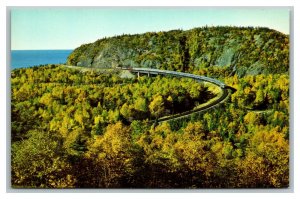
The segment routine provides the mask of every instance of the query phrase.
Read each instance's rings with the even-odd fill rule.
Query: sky
[[[15,8],[11,10],[11,50],[50,49],[73,49],[85,43],[93,42],[101,38],[124,34],[132,34],[159,31],[166,31],[176,29],[180,29],[187,30],[195,27],[224,25],[227,26],[254,26],[267,27],[288,34],[290,29],[289,24],[290,13],[288,8],[223,8],[206,8],[202,7],[178,8],[171,7],[165,8],[69,8],[61,8]]]

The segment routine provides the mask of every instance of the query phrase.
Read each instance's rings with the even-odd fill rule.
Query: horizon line
[[[75,50],[75,48],[72,49],[70,48],[71,49],[65,48],[61,49],[10,49],[10,51],[26,51],[33,50],[31,51],[36,50]]]

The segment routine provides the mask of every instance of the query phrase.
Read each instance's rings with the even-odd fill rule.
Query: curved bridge
[[[184,112],[179,114],[167,116],[157,119],[156,123],[157,122],[159,122],[175,120],[183,118],[188,117],[193,113],[197,113],[208,110],[214,108],[222,102],[227,100],[229,95],[234,89],[228,86],[222,82],[218,80],[211,78],[187,73],[172,71],[155,69],[147,68],[122,68],[122,70],[128,70],[132,72],[133,73],[137,73],[138,77],[141,74],[147,74],[148,76],[153,75],[169,75],[179,77],[191,78],[197,81],[206,81],[214,84],[218,86],[222,89],[222,95],[211,103],[197,109],[192,110]]]
[[[141,74],[148,74],[148,77],[150,74],[154,75],[158,75],[160,74],[165,75],[169,75],[178,77],[182,77],[191,78],[200,81],[206,81],[214,84],[221,87],[223,90],[226,86],[227,85],[218,80],[211,78],[203,76],[196,75],[188,73],[179,72],[173,71],[163,70],[147,68],[127,68],[129,69],[124,69],[126,70],[130,70],[131,72],[138,73],[138,77],[140,73]],[[122,69],[124,70],[123,68]]]
[[[122,67],[118,67],[118,69],[124,70],[128,70],[133,73],[137,73],[138,77],[141,74],[145,74],[149,76],[152,75],[168,75],[172,76],[179,77],[191,78],[197,81],[206,81],[214,84],[218,86],[222,89],[222,94],[220,97],[213,101],[211,103],[196,109],[191,110],[178,114],[163,117],[159,118],[155,121],[149,121],[152,122],[157,122],[159,123],[165,121],[170,121],[179,119],[189,117],[194,113],[199,113],[214,108],[224,101],[226,101],[231,93],[236,91],[237,90],[229,86],[218,80],[211,78],[187,73],[172,71],[155,69],[147,68],[134,68]],[[81,67],[64,65],[64,67],[81,70],[84,69]],[[85,68],[85,70],[91,70],[91,68]]]

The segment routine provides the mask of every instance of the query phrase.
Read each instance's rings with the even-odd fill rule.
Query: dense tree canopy
[[[134,79],[120,78],[118,71],[104,72],[92,70],[82,71],[54,65],[49,66],[12,70],[12,186],[17,187],[116,187],[162,188],[233,187],[286,187],[289,183],[289,76],[284,74],[248,76],[240,78],[236,75],[231,77],[220,76],[226,83],[236,89],[227,102],[208,112],[196,113],[192,117],[153,125],[149,121],[165,115],[175,114],[185,110],[192,109],[217,94],[218,89],[210,84],[195,82],[191,80],[158,76],[154,77],[142,77]],[[209,71],[209,76],[214,76],[219,73],[219,68]],[[197,74],[206,74],[207,70],[197,70]]]
[[[102,39],[90,44],[85,44],[74,50],[67,60],[69,65],[85,66],[89,68],[58,65],[49,65],[24,69],[16,69],[11,72],[11,109],[12,187],[81,188],[261,188],[289,187],[289,38],[289,36],[266,28],[204,27],[185,31],[180,30],[134,35],[125,35]],[[183,117],[159,123],[159,118],[194,110],[206,103],[213,101],[220,94],[221,88],[206,82],[197,82],[191,79],[160,76],[129,78],[117,69],[118,66],[135,67],[147,67],[186,72],[216,78],[232,88],[227,101],[207,111],[196,112],[187,117]]]

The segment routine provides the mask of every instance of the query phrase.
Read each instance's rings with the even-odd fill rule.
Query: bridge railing
[[[201,76],[193,74],[186,73],[173,71],[163,70],[147,68],[131,68],[130,70],[133,72],[149,73],[156,74],[166,74],[175,76],[180,77],[186,77],[191,78],[197,80],[202,80],[210,82],[215,84],[221,87],[221,88],[225,88],[226,86],[227,85],[218,80],[215,80],[215,79],[203,76]]]

